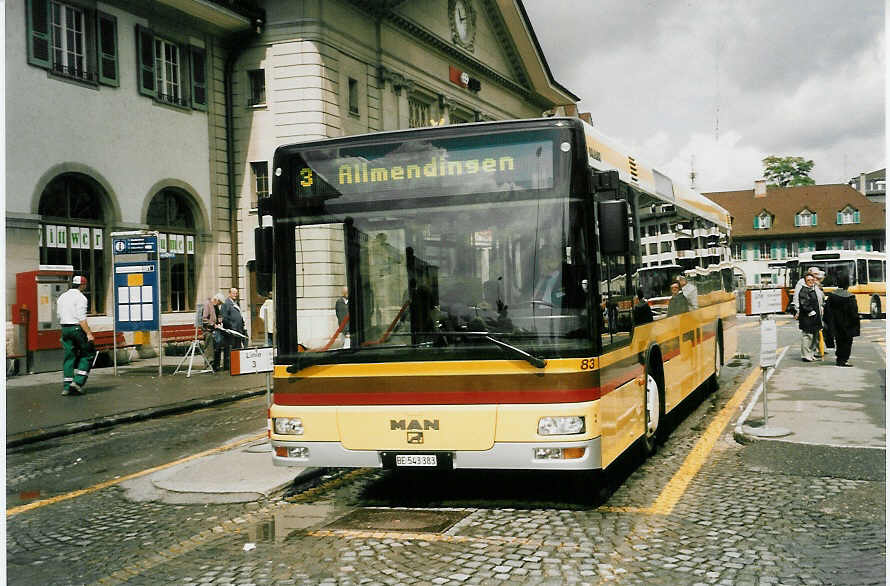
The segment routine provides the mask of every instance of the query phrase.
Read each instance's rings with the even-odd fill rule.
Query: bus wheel
[[[647,373],[646,379],[645,412],[645,431],[643,441],[644,455],[648,456],[655,451],[657,444],[659,428],[663,413],[663,408],[660,390],[658,382],[652,375]]]
[[[879,319],[881,316],[881,307],[880,300],[876,297],[872,297],[870,304],[870,317],[873,319]]]

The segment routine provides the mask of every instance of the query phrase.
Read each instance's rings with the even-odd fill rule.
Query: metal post
[[[763,399],[764,427],[769,427],[768,420],[767,393],[767,367],[762,367],[763,384],[762,395]]]

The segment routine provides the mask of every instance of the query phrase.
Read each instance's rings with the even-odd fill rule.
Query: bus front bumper
[[[354,450],[345,449],[339,442],[298,442],[272,441],[274,466],[312,467],[383,468],[385,455],[394,455],[448,454],[451,468],[456,469],[562,470],[589,470],[601,468],[601,442],[598,438],[577,442],[527,442],[496,443],[491,449],[476,451],[396,451]],[[535,457],[544,450],[552,455],[571,448],[582,448],[584,453],[579,457],[566,458],[546,457]],[[577,454],[579,450],[569,450]]]

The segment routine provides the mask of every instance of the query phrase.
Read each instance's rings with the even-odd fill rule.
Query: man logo
[[[399,420],[392,419],[390,422],[390,429],[393,430],[419,431],[426,430],[439,430],[439,420],[437,419],[429,420],[425,419],[422,421],[415,419],[407,420],[403,419]]]
[[[407,432],[407,444],[423,444],[423,432]]]

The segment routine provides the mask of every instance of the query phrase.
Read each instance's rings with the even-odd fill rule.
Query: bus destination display
[[[496,136],[497,142],[493,144],[492,137],[485,136],[417,142],[406,142],[305,152],[296,158],[294,173],[295,193],[301,198],[361,195],[361,199],[393,197],[396,193],[409,192],[417,196],[431,196],[444,193],[463,194],[552,188],[554,183],[553,141],[537,140],[525,134],[520,137]]]

